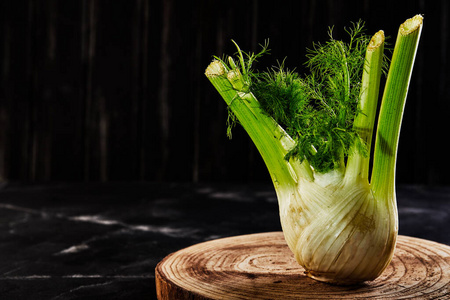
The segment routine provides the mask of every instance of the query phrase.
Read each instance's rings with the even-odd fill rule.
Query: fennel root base
[[[304,270],[295,260],[292,253],[287,246],[282,231],[225,238],[201,243],[184,249],[169,255],[157,265],[155,272],[158,299],[300,299],[437,299],[450,299],[450,246],[412,237],[398,236],[397,245],[392,262],[377,279],[363,284],[350,286],[339,286],[322,283],[307,277]]]

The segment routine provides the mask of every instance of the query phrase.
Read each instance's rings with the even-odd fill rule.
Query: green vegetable
[[[279,200],[280,218],[285,238],[296,259],[305,269],[307,275],[321,281],[340,284],[351,284],[374,279],[381,274],[391,260],[395,246],[398,228],[395,188],[395,166],[401,121],[411,74],[422,26],[422,17],[418,15],[402,23],[400,27],[389,69],[380,109],[373,158],[370,154],[378,101],[381,75],[388,68],[384,55],[384,34],[381,30],[371,38],[364,34],[362,23],[357,23],[347,30],[350,40],[346,43],[334,39],[330,30],[330,42],[315,45],[308,53],[306,66],[310,69],[310,74],[302,76],[284,68],[283,64],[264,72],[258,72],[252,69],[252,64],[262,55],[268,51],[266,43],[260,53],[245,53],[237,47],[237,64],[231,56],[223,59],[217,58],[206,69],[206,75],[228,105],[230,113],[230,127],[235,120],[241,124],[255,144],[268,168]]]

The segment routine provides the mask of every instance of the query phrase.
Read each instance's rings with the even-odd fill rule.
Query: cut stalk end
[[[406,36],[404,35],[408,35],[414,32],[419,29],[423,22],[423,18],[421,15],[417,15],[405,21],[400,27],[400,34]]]
[[[374,35],[371,39],[368,45],[367,50],[368,51],[374,51],[381,46],[384,45],[385,38],[384,31],[381,30],[374,34]]]
[[[217,60],[215,60],[209,64],[205,71],[205,75],[208,77],[221,76],[225,74],[226,72],[224,65],[219,61]]]
[[[229,80],[233,87],[235,89],[238,91],[243,91],[245,87],[245,84],[242,78],[242,76],[239,70],[240,69],[236,69],[228,72],[227,77],[228,81]]]

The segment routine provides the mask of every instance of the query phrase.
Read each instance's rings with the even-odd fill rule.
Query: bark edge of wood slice
[[[159,300],[175,299],[284,299],[450,299],[450,246],[422,239],[399,235],[394,256],[390,264],[380,277],[373,281],[353,286],[335,286],[313,280],[304,275],[304,270],[295,260],[285,241],[282,232],[268,232],[217,239],[197,244],[170,254],[157,265],[155,272],[157,295]]]

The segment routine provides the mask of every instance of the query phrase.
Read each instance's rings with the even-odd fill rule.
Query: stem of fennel
[[[380,80],[382,72],[382,67],[385,37],[383,31],[378,31],[372,38],[367,48],[361,86],[360,97],[358,105],[359,112],[354,121],[353,127],[360,136],[367,148],[367,155],[363,155],[357,148],[356,143],[354,144],[347,162],[346,174],[345,175],[347,180],[353,181],[359,178],[368,182],[370,158],[370,152],[375,120],[376,116],[379,93]]]
[[[261,110],[259,103],[252,93],[239,91],[245,85],[242,81],[242,76],[238,69],[228,71],[221,61],[217,60],[211,63],[206,70],[205,74],[233,112],[258,149],[267,167],[273,182],[277,191],[280,186],[287,187],[287,186],[294,187],[298,179],[297,175],[313,181],[313,175],[312,170],[306,161],[301,163],[293,159],[287,161],[285,157],[289,150],[293,147],[295,143],[283,129],[270,117]]]
[[[406,21],[400,26],[388,74],[381,105],[376,137],[373,168],[371,182],[371,187],[376,198],[389,200],[387,199],[395,198],[395,167],[401,123],[413,66],[421,33],[423,20],[422,16],[418,15]]]

